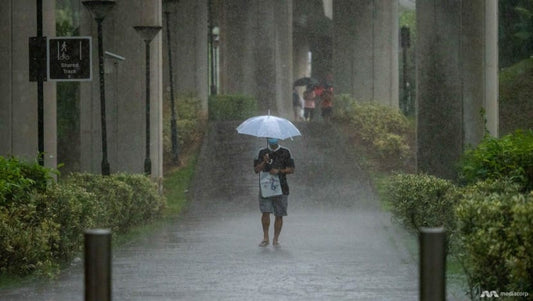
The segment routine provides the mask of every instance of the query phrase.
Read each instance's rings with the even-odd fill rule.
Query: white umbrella
[[[237,132],[240,134],[245,134],[254,136],[258,137],[283,139],[290,138],[297,136],[301,136],[300,131],[288,120],[280,117],[269,115],[262,115],[249,118],[240,124],[237,128]]]

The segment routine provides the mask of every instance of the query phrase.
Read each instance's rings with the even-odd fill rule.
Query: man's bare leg
[[[274,228],[274,232],[273,245],[275,246],[279,245],[279,243],[278,239],[282,229],[283,223],[283,217],[281,216],[276,216],[275,219]]]
[[[263,213],[262,216],[261,220],[262,224],[263,232],[264,235],[263,240],[260,244],[260,246],[264,246],[268,245],[269,241],[269,235],[270,217],[270,213]]]

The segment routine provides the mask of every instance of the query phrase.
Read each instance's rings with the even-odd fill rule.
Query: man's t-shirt
[[[268,153],[270,158],[272,159],[271,163],[266,164],[263,170],[265,172],[269,172],[272,168],[277,169],[284,169],[288,167],[295,168],[294,161],[289,150],[289,149],[280,146],[277,150],[274,151],[268,148],[269,147],[260,150],[257,157],[254,160],[254,166],[258,165],[262,161],[265,154]],[[283,194],[288,196],[289,192],[289,188],[288,183],[286,178],[286,174],[282,173],[278,173]]]

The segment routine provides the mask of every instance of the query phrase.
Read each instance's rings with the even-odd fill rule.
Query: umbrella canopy
[[[303,77],[294,81],[293,85],[294,87],[299,86],[306,86],[310,85],[317,86],[319,83],[319,81],[313,78],[307,77]]]
[[[251,117],[240,124],[236,129],[239,134],[245,134],[254,136],[258,137],[283,139],[290,138],[297,136],[301,136],[300,131],[288,120],[283,118],[270,115],[263,115],[261,116]]]

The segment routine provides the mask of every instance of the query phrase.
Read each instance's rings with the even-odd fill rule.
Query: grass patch
[[[176,170],[165,176],[164,183],[165,195],[167,199],[167,206],[163,211],[163,215],[165,217],[178,215],[187,203],[187,197],[189,189],[191,183],[198,158],[198,153],[190,157],[187,165],[180,169]]]

